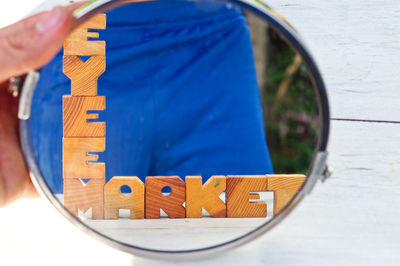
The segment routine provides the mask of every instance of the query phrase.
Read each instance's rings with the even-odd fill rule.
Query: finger
[[[0,63],[2,67],[0,69],[0,186],[0,206],[4,206],[21,197],[28,197],[37,196],[37,193],[29,177],[28,170],[26,166],[19,139],[19,132],[17,116],[17,112],[18,100],[12,97],[5,88],[7,88],[9,83],[1,81],[7,79],[12,76],[21,74],[31,69],[37,68],[46,63],[57,52],[66,36],[72,28],[72,13],[82,2],[48,12],[43,12],[22,21],[6,28],[0,30]]]
[[[20,75],[29,71],[29,70],[39,68],[49,61],[60,48],[67,34],[72,30],[73,20],[72,13],[74,9],[82,3],[77,3],[73,5],[65,7],[57,7],[50,11],[40,13],[8,27],[0,30],[0,66],[0,82],[14,76]]]
[[[25,191],[31,190],[31,184],[29,178],[28,172],[21,149],[18,136],[18,123],[16,117],[18,104],[17,99],[13,98],[7,91],[0,91],[0,170],[0,206],[3,206],[24,195]]]
[[[30,16],[16,23],[6,27],[0,29],[0,38],[9,34],[13,34],[14,33],[23,31],[28,28],[35,25],[38,21],[38,19],[46,13],[48,12],[44,11],[43,11],[36,14]],[[67,10],[67,12],[71,14],[80,6],[86,2],[84,1],[83,1],[75,3],[62,7]]]

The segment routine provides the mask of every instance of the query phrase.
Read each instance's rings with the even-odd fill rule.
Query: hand
[[[29,196],[33,196],[37,194],[29,178],[28,172],[22,152],[19,140],[19,130],[17,116],[18,99],[12,97],[11,93],[7,91],[8,84],[7,80],[13,76],[18,76],[27,72],[30,70],[39,68],[48,62],[59,50],[65,38],[72,29],[73,25],[72,12],[83,2],[63,7],[57,7],[50,11],[40,13],[0,30],[0,147],[0,206],[4,206],[21,197]]]

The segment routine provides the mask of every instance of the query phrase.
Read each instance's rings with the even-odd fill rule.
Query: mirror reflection
[[[238,238],[270,220],[281,211],[302,186],[317,146],[320,129],[319,109],[310,74],[301,57],[266,21],[247,10],[222,1],[193,1],[171,0],[127,4],[93,17],[78,28],[66,40],[63,49],[40,72],[41,76],[33,97],[31,127],[36,159],[48,187],[65,207],[91,228],[117,241],[142,248],[162,250],[192,250],[220,244]]]

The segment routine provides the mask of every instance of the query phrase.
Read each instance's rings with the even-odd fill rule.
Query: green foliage
[[[265,86],[261,90],[262,102],[264,110],[264,118],[268,144],[275,173],[279,174],[290,173],[307,173],[310,164],[318,141],[318,134],[320,126],[318,112],[318,103],[308,71],[306,67],[294,50],[282,39],[270,30],[269,35],[270,40],[268,48],[267,80]]]

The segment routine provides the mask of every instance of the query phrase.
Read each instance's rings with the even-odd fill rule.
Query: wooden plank
[[[99,34],[95,32],[88,32],[88,29],[106,29],[106,14],[97,14],[74,30],[66,39],[64,43],[64,55],[75,56],[73,55],[86,56],[105,56],[105,45],[106,45],[104,41],[94,41],[92,40],[88,41],[88,37],[91,38],[99,38]]]
[[[306,175],[267,175],[268,181],[268,190],[274,191],[274,215],[278,214],[297,193],[303,184],[306,179]]]
[[[105,163],[95,163],[98,159],[98,155],[88,155],[88,153],[95,152],[104,152],[105,148],[105,138],[63,138],[63,179],[83,179],[87,178],[92,179],[105,179]]]
[[[227,176],[226,185],[226,197],[227,217],[267,217],[267,207],[265,202],[252,202],[249,200],[259,199],[255,194],[250,191],[266,191],[268,188],[268,180],[266,176]]]
[[[208,218],[198,219],[139,219],[97,220],[85,219],[85,224],[90,226],[94,230],[99,231],[106,235],[114,237],[128,244],[143,247],[165,250],[167,246],[169,250],[185,250],[196,249],[209,246],[238,237],[265,223],[266,218],[243,218],[239,219],[227,218]]]
[[[257,265],[264,265],[266,261],[278,265],[325,265],[329,257],[329,265],[397,265],[400,258],[399,249],[400,225],[400,209],[393,208],[393,204],[400,196],[400,180],[398,174],[400,167],[398,144],[400,140],[395,132],[400,131],[400,125],[375,123],[333,122],[332,137],[329,160],[334,169],[334,175],[324,183],[318,182],[312,193],[280,224],[260,238],[230,253],[215,257],[204,265],[237,263],[242,264],[251,262]],[[221,224],[212,226],[234,227],[237,223],[228,223],[229,220],[242,221],[241,219],[204,219],[185,219],[180,223],[173,219],[160,221],[153,226],[143,222],[145,229],[136,231],[135,236],[140,238],[137,243],[145,247],[162,247],[158,238],[169,239],[168,248],[181,249],[185,242],[181,239],[187,239],[196,232],[196,242],[190,241],[189,248],[203,247],[209,244],[208,239],[219,230],[210,230],[210,227],[193,224],[192,221],[221,221]],[[152,260],[138,259],[144,265],[157,263]],[[234,238],[236,230],[232,229],[232,234],[225,235],[224,239]],[[160,230],[161,228],[179,228],[176,230]],[[251,225],[247,232],[256,227],[256,223]],[[88,221],[96,223],[100,221]],[[160,226],[165,223],[165,227]],[[153,237],[149,238],[150,233]]]
[[[399,125],[379,123],[332,122],[332,129],[329,160],[334,169],[334,176],[323,184],[318,183],[313,191],[284,222],[257,240],[235,250],[203,261],[187,261],[186,265],[237,265],[241,264],[264,265],[339,265],[398,265],[400,260],[400,226],[400,209],[392,205],[400,198],[399,159]],[[399,111],[397,107],[400,54],[398,38],[399,12],[400,7],[396,1],[312,1],[291,0],[287,1],[269,0],[268,3],[277,8],[298,29],[321,66],[328,86],[334,116],[339,117],[398,120]],[[131,266],[132,258],[124,253],[111,249],[88,238],[75,241],[80,234],[43,199],[29,200],[22,199],[0,211],[0,220],[2,220],[0,248],[9,252],[2,252],[0,265],[9,262],[20,265],[27,264],[50,264],[58,260],[67,248],[75,258],[65,256],[66,261],[73,264],[77,255],[90,263],[105,264],[117,261]],[[135,263],[142,265],[172,265],[172,262],[134,257]],[[144,229],[138,242],[151,248],[157,241],[158,237],[148,238]],[[197,240],[199,244],[209,236],[206,231],[198,229]],[[166,236],[164,231],[162,237],[172,239],[179,239],[176,234]],[[43,250],[53,250],[44,256],[36,256]],[[21,250],[28,250],[26,256],[18,256]],[[24,241],[16,241],[16,235],[24,236]],[[179,231],[184,237],[186,231]],[[28,224],[25,217],[30,217]]]
[[[71,82],[71,96],[97,96],[97,83],[98,77],[104,73],[106,67],[105,60],[105,56],[92,56],[85,62],[77,56],[73,55],[68,55],[63,57],[63,70],[64,74],[70,78]]]
[[[226,187],[226,176],[213,176],[207,180],[203,186],[201,176],[186,176],[185,180],[186,186],[186,218],[202,218],[202,207],[213,217],[226,217],[226,205],[219,197],[221,193],[225,191]]]
[[[92,219],[104,219],[104,190],[105,178],[99,179],[91,179],[88,183],[84,184],[80,179],[73,179],[69,178],[64,180],[64,205],[70,212],[76,216],[78,216],[78,210],[85,212],[92,208]]]
[[[297,29],[319,65],[329,91],[332,117],[356,119],[400,121],[400,110],[398,102],[398,85],[400,81],[400,47],[398,25],[400,25],[400,4],[396,1],[381,1],[377,0],[365,1],[331,1],[322,3],[317,0],[311,0],[306,3],[302,0],[291,0],[287,1],[269,0],[268,3],[279,12]]]
[[[106,126],[104,122],[88,122],[88,119],[98,119],[98,114],[88,114],[88,111],[92,111],[94,110],[98,111],[105,110],[105,96],[83,97],[63,96],[63,134],[64,138],[75,137],[105,137],[106,131]]]
[[[144,203],[145,189],[144,184],[138,177],[134,177],[128,176],[120,177],[116,176],[111,179],[104,187],[104,197],[105,201],[104,206],[104,215],[105,219],[115,219],[119,218],[119,209],[126,209],[130,210],[130,219],[144,219]],[[129,195],[121,193],[121,187],[125,185],[131,188],[131,192]]]
[[[185,193],[185,182],[177,176],[153,176],[151,177],[146,177],[146,197],[145,202],[146,209],[145,211],[147,219],[155,219],[160,218],[160,208],[171,218],[184,218],[186,213],[185,209],[182,205],[185,201],[186,196]],[[165,187],[171,187],[171,193],[168,195],[163,195],[161,190]]]

